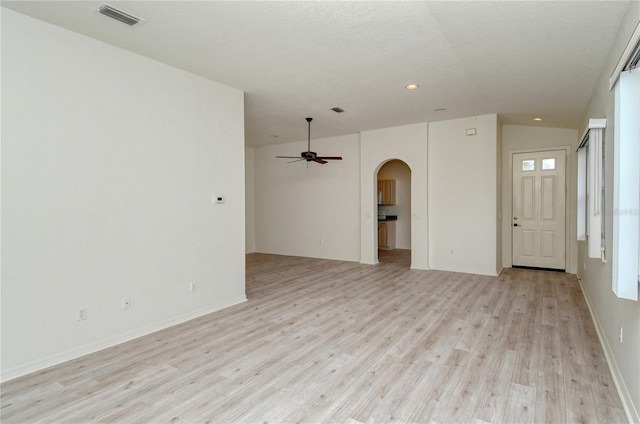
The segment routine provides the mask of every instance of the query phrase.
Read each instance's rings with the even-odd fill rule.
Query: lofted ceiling
[[[94,12],[100,1],[77,1],[2,1],[3,6],[245,91],[245,133],[247,146],[258,146],[306,139],[306,116],[314,117],[312,137],[319,138],[420,122],[436,121],[497,112],[505,123],[578,128],[599,77],[603,69],[629,1],[215,1],[110,1],[106,2],[147,21],[133,28]],[[419,89],[410,91],[404,88],[409,83],[419,84]],[[532,117],[543,117],[543,123],[533,123]],[[339,114],[331,110],[334,106],[346,110]]]

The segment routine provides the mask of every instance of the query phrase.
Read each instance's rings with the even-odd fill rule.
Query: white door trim
[[[502,200],[503,205],[502,222],[502,232],[509,236],[502,239],[503,265],[506,268],[512,268],[512,222],[513,212],[512,208],[513,190],[513,153],[533,153],[558,150],[565,150],[565,155],[567,161],[565,171],[565,232],[565,246],[566,268],[568,273],[570,269],[570,261],[572,250],[571,235],[574,233],[569,230],[575,226],[572,222],[571,215],[571,211],[575,209],[575,201],[571,202],[572,186],[572,147],[567,145],[562,146],[551,146],[527,149],[515,149],[507,151],[508,169],[508,174],[502,176],[504,182],[506,182],[506,189],[503,193],[504,197]]]

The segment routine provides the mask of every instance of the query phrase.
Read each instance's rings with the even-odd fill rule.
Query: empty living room
[[[640,3],[636,1],[50,1],[1,1],[1,235],[0,420],[4,423],[328,423],[640,423],[640,68]]]

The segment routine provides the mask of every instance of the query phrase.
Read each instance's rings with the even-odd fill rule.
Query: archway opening
[[[393,263],[407,268],[411,267],[411,169],[403,160],[391,159],[380,166],[377,172],[377,201],[378,223],[377,227],[378,237],[377,262],[384,263]]]

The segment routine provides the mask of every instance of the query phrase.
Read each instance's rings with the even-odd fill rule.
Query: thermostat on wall
[[[223,204],[225,201],[224,196],[220,195],[216,195],[215,197],[214,195],[214,203],[219,204]]]
[[[475,136],[477,132],[476,128],[469,128],[467,129],[466,130],[466,135],[469,136]]]

